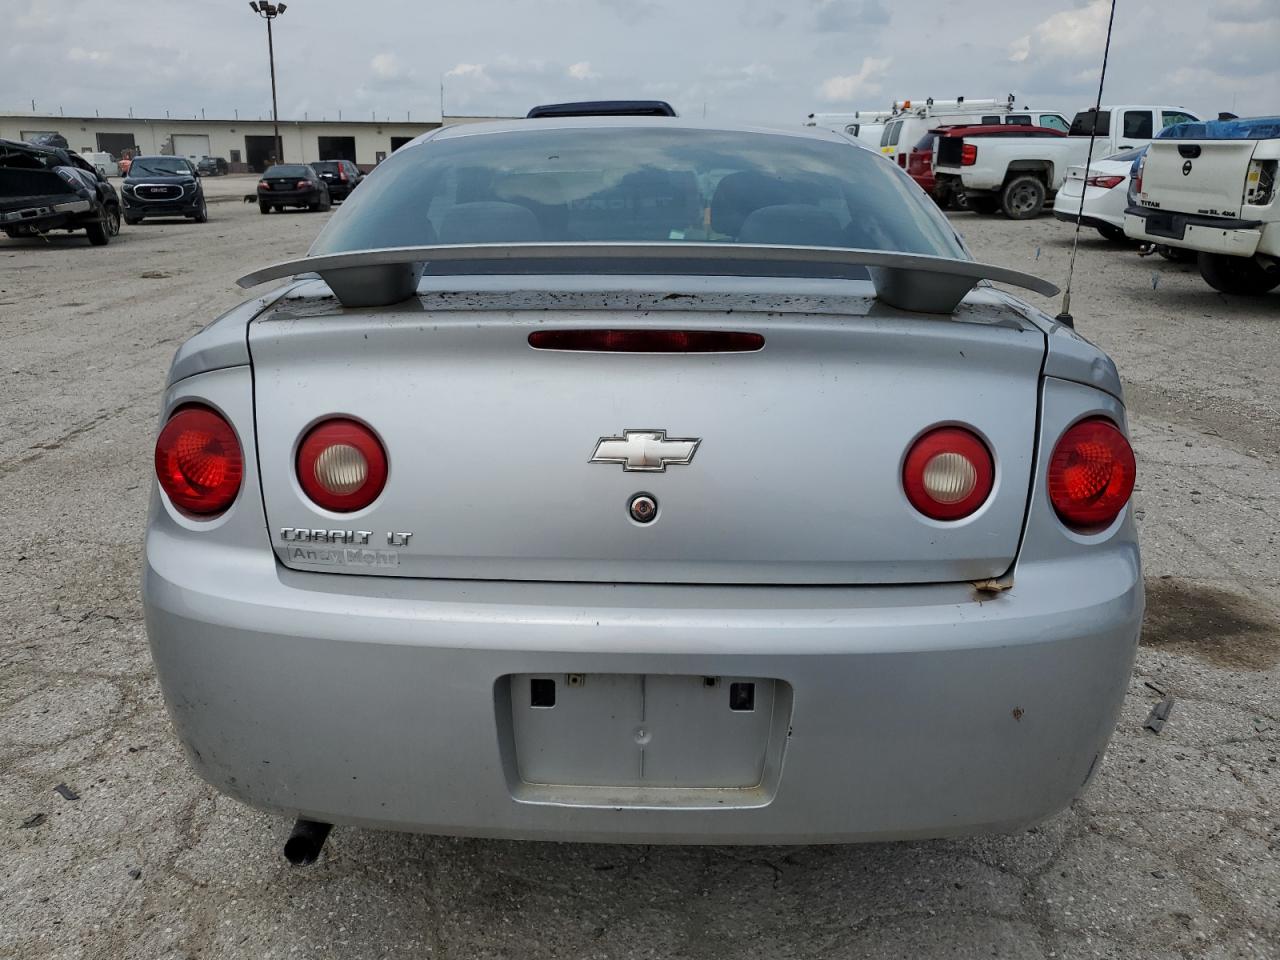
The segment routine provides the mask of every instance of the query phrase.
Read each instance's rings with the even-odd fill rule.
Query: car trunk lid
[[[951,318],[920,318],[874,302],[868,282],[812,281],[785,295],[747,288],[667,294],[653,284],[604,292],[522,276],[520,292],[504,292],[512,278],[466,279],[465,293],[443,287],[393,307],[343,311],[317,281],[251,325],[260,475],[273,546],[282,562],[296,569],[352,574],[483,579],[643,582],[841,584],[952,581],[999,576],[1016,556],[1027,499],[1044,340],[1042,333],[981,289]],[[902,461],[914,437],[944,422],[968,424],[987,440],[996,460],[996,489],[978,513],[958,523],[935,523],[914,512],[901,489]],[[305,497],[294,471],[300,437],[330,415],[355,418],[375,429],[391,464],[386,487],[374,504],[350,516],[323,512]],[[764,348],[753,352],[655,354],[534,349],[529,334],[564,329],[734,331],[763,335]],[[627,470],[610,441],[629,440],[628,430],[697,445],[658,471]],[[635,522],[627,506],[638,493],[656,498],[659,516],[649,525]]]

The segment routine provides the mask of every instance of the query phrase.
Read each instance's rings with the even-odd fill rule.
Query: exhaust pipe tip
[[[303,866],[315,863],[332,828],[331,824],[299,818],[295,824],[283,850],[285,857],[292,866]]]

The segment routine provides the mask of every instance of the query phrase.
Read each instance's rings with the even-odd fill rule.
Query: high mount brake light
[[[994,483],[994,464],[990,451],[982,440],[970,430],[960,427],[940,427],[921,436],[911,447],[904,462],[902,480],[904,491],[911,505],[926,517],[941,521],[959,520],[974,513],[990,496]]]
[[[202,517],[211,517],[225,511],[236,500],[243,475],[243,454],[234,430],[220,414],[205,406],[189,405],[177,410],[162,429],[156,443],[154,459],[157,477],[161,487],[172,503],[185,512]]]
[[[1078,422],[1066,431],[1055,446],[1048,468],[1048,493],[1055,510],[1065,525],[1080,531],[1098,530],[1110,525],[1125,508],[1133,492],[1136,476],[1136,464],[1132,448],[1122,431],[1110,420],[1098,417]]]
[[[574,351],[656,353],[751,352],[761,350],[765,342],[763,335],[755,333],[697,330],[670,330],[624,329],[619,330],[589,329],[585,330],[542,330],[531,333],[528,338],[529,345],[537,349]]]
[[[347,513],[362,509],[377,499],[385,485],[388,473],[388,463],[384,448],[372,430],[363,424],[347,418],[334,418],[319,423],[306,434],[298,449],[296,467],[298,480],[307,496],[317,505],[332,512]]]

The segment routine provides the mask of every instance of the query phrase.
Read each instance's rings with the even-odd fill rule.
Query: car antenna
[[[1076,224],[1072,247],[1067,281],[1064,286],[1063,299],[1060,312],[1055,319],[1065,326],[1074,329],[1074,320],[1070,312],[1071,289],[1081,229],[1084,202],[1097,134],[1097,125],[1101,110],[1102,96],[1107,66],[1116,6],[1116,0],[1112,0],[1104,48],[1104,53],[1093,119]]]

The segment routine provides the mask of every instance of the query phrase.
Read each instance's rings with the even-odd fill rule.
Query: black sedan
[[[332,199],[336,201],[345,200],[364,177],[359,168],[350,160],[323,160],[309,164],[328,185]]]
[[[264,214],[287,207],[302,207],[314,211],[328,210],[332,204],[329,188],[312,167],[302,164],[277,164],[268,168],[259,182],[257,192],[260,211]]]
[[[186,217],[201,224],[208,220],[207,204],[198,173],[192,163],[184,157],[166,156],[135,156],[123,181],[124,218],[127,223],[136,224],[149,217]]]

